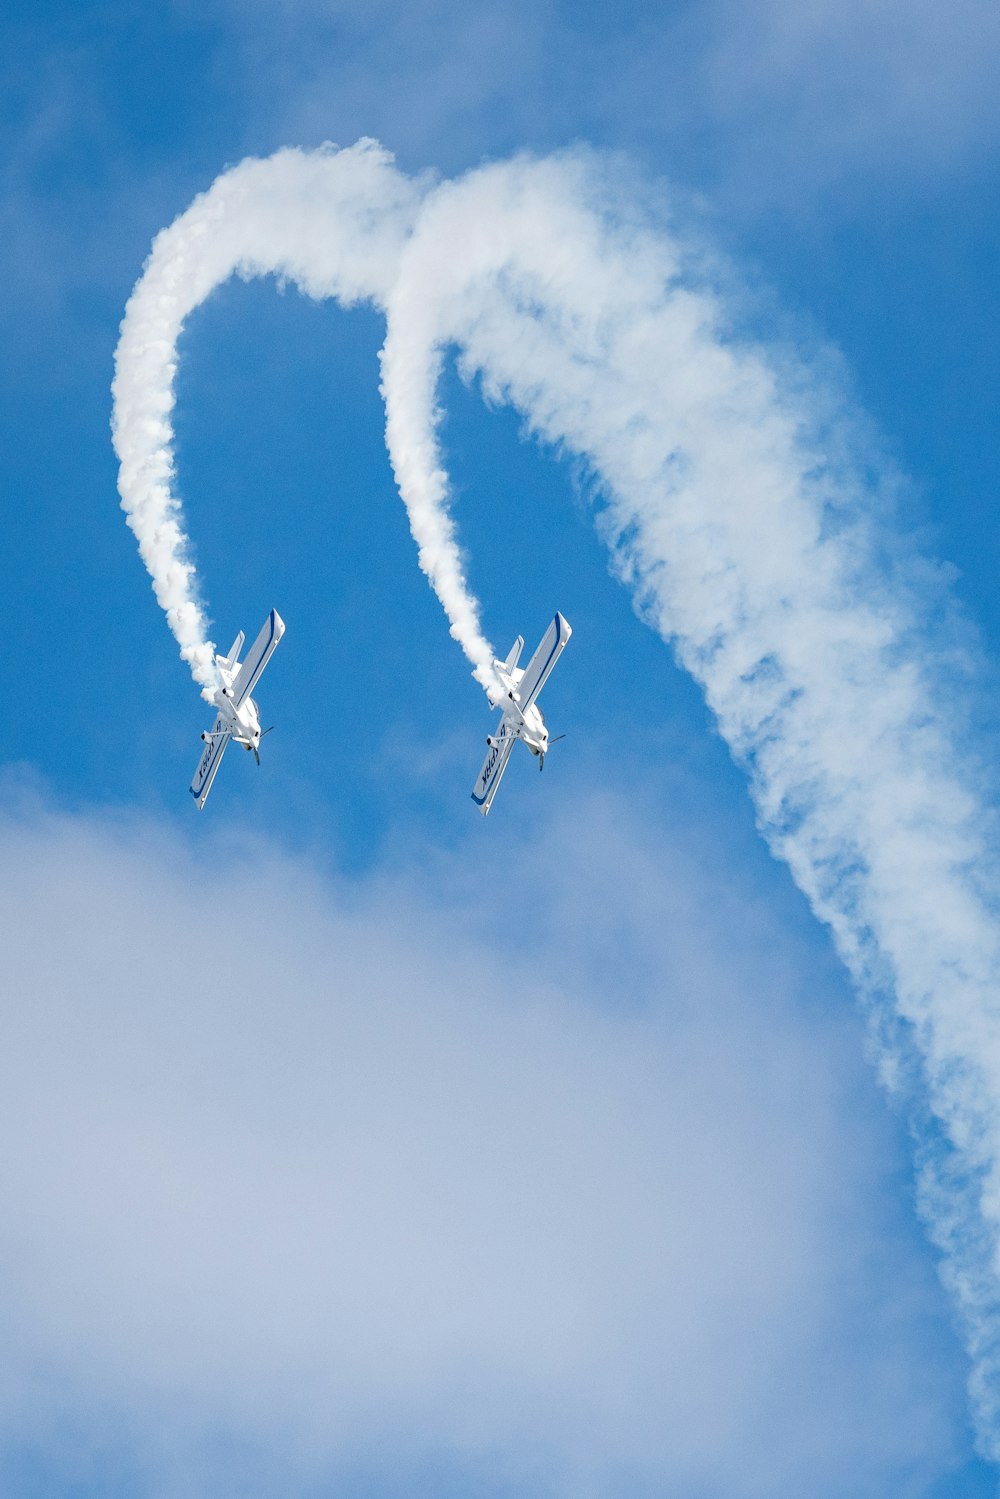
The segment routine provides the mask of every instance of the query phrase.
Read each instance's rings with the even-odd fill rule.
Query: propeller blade
[[[257,766],[259,767],[261,762],[259,753],[258,749],[254,746],[253,751],[254,755]]]

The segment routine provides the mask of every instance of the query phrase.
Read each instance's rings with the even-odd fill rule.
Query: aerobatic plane
[[[273,608],[260,633],[243,662],[238,661],[246,636],[240,631],[227,657],[216,655],[216,661],[220,682],[214,697],[218,712],[213,728],[201,735],[205,747],[200,758],[190,790],[199,810],[203,808],[228,743],[232,740],[240,744],[260,762],[259,748],[262,735],[258,705],[251,695],[285,629],[284,622]]]
[[[517,664],[524,644],[522,636],[518,637],[505,661],[493,661],[499,691],[488,692],[491,707],[503,710],[497,733],[487,736],[488,753],[472,794],[483,815],[487,815],[516,739],[521,739],[538,759],[540,771],[551,742],[536,699],[572,633],[567,620],[558,611],[525,669],[519,670]]]

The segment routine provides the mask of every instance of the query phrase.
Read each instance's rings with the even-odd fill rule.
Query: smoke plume
[[[420,196],[420,187],[395,169],[390,156],[372,141],[362,141],[349,150],[280,151],[267,160],[248,160],[219,177],[172,225],[157,236],[144,271],[127,305],[117,350],[112,431],[120,463],[119,484],[122,505],[152,579],[154,591],[194,677],[209,698],[217,684],[214,657],[176,491],[171,420],[178,339],[189,315],[234,273],[246,278],[270,274],[286,278],[311,298],[335,298],[343,305],[384,299]]]
[[[827,926],[874,1016],[883,1076],[903,1091],[913,1112],[922,1208],[965,1322],[982,1449],[1000,1458],[1000,1047],[996,861],[984,835],[986,799],[958,746],[942,660],[967,662],[941,621],[948,606],[943,585],[893,540],[884,515],[885,482],[836,390],[787,355],[739,333],[735,303],[704,258],[659,219],[645,216],[619,172],[584,152],[491,165],[452,183],[410,182],[372,142],[344,151],[286,152],[229,171],[159,238],[126,312],[118,353],[114,424],[123,506],[183,654],[203,689],[214,686],[214,664],[174,488],[170,422],[178,335],[189,314],[230,274],[288,276],[308,295],[374,303],[388,318],[382,366],[389,452],[424,568],[481,683],[489,685],[492,653],[464,578],[438,436],[437,386],[447,350],[489,401],[510,403],[538,438],[573,456],[591,476],[598,527],[639,611],[701,685],[721,731],[749,778],[762,832]]]
[[[425,199],[390,298],[382,377],[394,465],[407,504],[447,504],[447,484],[436,440],[435,390],[445,350],[455,348],[460,370],[491,402],[511,404],[537,438],[584,463],[597,495],[598,526],[639,610],[698,681],[735,757],[748,772],[761,830],[827,926],[872,1012],[884,1078],[906,1090],[917,1138],[921,1206],[963,1315],[973,1366],[973,1393],[983,1450],[1000,1457],[1000,1305],[997,1270],[1000,1241],[1000,972],[994,854],[984,839],[984,795],[973,784],[951,730],[953,705],[934,652],[955,654],[947,627],[927,623],[942,612],[944,587],[885,531],[883,483],[871,477],[866,443],[833,392],[789,358],[737,335],[733,310],[698,256],[661,223],[646,220],[601,161],[578,152],[548,160],[519,159],[479,170]]]

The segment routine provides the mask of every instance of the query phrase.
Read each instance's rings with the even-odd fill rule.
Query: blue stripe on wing
[[[265,666],[270,652],[273,648],[277,629],[277,612],[272,609],[264,630],[258,640],[265,641],[252,665],[249,658],[243,662],[240,671],[240,678],[250,668],[245,684],[241,683],[239,694],[234,700],[237,708],[241,706],[256,685]]]

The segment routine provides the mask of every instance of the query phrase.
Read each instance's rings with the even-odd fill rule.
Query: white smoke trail
[[[312,298],[334,297],[344,306],[364,300],[383,305],[404,242],[427,184],[409,180],[393,166],[391,157],[374,142],[364,140],[348,150],[282,151],[265,160],[249,160],[224,174],[158,237],[126,310],[117,351],[112,430],[120,465],[120,499],[173,632],[206,698],[216,686],[213,643],[209,641],[174,483],[171,422],[178,339],[187,317],[234,272],[246,278],[273,273],[290,280]],[[411,526],[420,549],[420,560],[452,620],[452,630],[477,666],[491,659],[492,652],[476,626],[476,607],[465,588],[459,554],[447,514],[421,497],[411,508]]]
[[[983,1451],[1000,1458],[1000,1022],[1000,970],[993,865],[984,841],[982,802],[963,773],[920,613],[940,592],[915,580],[915,568],[879,559],[883,539],[868,521],[877,489],[847,454],[859,448],[841,419],[823,420],[829,396],[734,334],[724,300],[696,278],[680,241],[640,220],[595,161],[579,154],[486,167],[426,198],[390,296],[383,373],[390,449],[406,505],[441,510],[448,494],[436,433],[435,390],[445,348],[454,344],[464,376],[479,379],[489,399],[512,403],[539,437],[585,459],[603,494],[600,527],[641,610],[698,680],[733,752],[749,770],[761,828],[823,920],[881,1023],[883,1072],[920,1076],[917,1133],[921,1204],[964,1319],[973,1366],[972,1390]]]
[[[177,340],[187,316],[229,275],[282,274],[311,296],[370,301],[389,310],[383,370],[389,449],[424,567],[481,682],[488,686],[492,654],[464,579],[436,437],[435,391],[444,347],[454,342],[466,375],[479,374],[489,397],[514,403],[542,439],[561,444],[588,461],[604,495],[600,526],[641,609],[703,686],[729,744],[749,769],[762,828],[834,935],[862,990],[903,1024],[885,1028],[885,1070],[919,1056],[928,1110],[919,1138],[922,1204],[966,1320],[983,1449],[1000,1457],[996,1418],[1000,1413],[1000,1039],[995,896],[979,801],[963,779],[924,652],[919,589],[880,566],[865,518],[871,487],[843,461],[844,432],[816,421],[821,396],[732,334],[723,300],[696,282],[680,242],[640,221],[585,156],[495,166],[435,190],[406,180],[373,142],[342,152],[284,152],[227,173],[159,238],[126,313],[118,352],[114,424],[123,505],[184,656],[207,693],[216,683],[173,483],[171,416]]]

